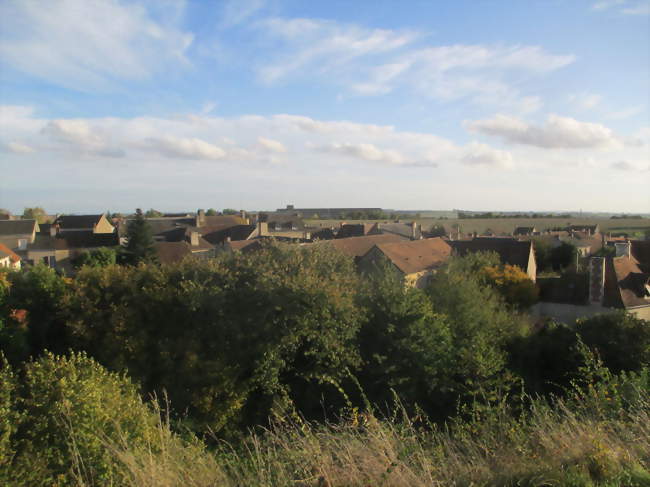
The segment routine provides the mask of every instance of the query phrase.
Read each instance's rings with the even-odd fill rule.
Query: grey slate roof
[[[33,233],[36,225],[37,225],[36,220],[0,220],[0,236],[24,235]]]

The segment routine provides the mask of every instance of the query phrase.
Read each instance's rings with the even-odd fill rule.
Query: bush
[[[132,444],[156,444],[156,418],[141,400],[136,388],[125,376],[111,373],[82,353],[65,356],[56,356],[48,352],[37,361],[26,364],[22,381],[18,383],[11,369],[5,361],[0,377],[0,423],[3,428],[2,432],[3,459],[10,464],[9,469],[12,485],[56,485],[76,483],[80,480],[88,480],[94,485],[120,485],[121,473],[114,457],[106,448],[107,442],[127,441]]]

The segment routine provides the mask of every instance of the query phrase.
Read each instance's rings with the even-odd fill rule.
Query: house
[[[21,269],[21,258],[14,252],[5,245],[0,243],[0,268]]]
[[[476,252],[495,252],[499,255],[501,263],[520,267],[529,276],[531,280],[536,281],[536,260],[534,250],[534,246],[532,241],[519,241],[512,238],[488,237],[478,237],[471,240],[449,241],[456,254],[462,256]]]
[[[27,260],[32,264],[42,263],[51,267],[68,272],[73,272],[73,260],[83,252],[96,250],[100,248],[119,246],[119,238],[117,233],[95,233],[85,230],[56,233],[55,227],[51,227],[51,233],[47,235],[39,234],[33,243],[28,245],[27,252]]]
[[[370,235],[377,235],[381,233],[378,229],[378,223],[368,223],[350,224],[342,222],[336,235],[337,239]]]
[[[39,223],[35,220],[0,220],[0,242],[7,247],[20,255],[25,253],[29,244],[33,243],[39,230]]]
[[[594,225],[568,225],[566,230],[570,233],[575,232],[581,232],[587,234],[588,236],[592,236],[596,235],[600,233],[599,227],[598,223]]]
[[[407,285],[422,288],[428,283],[430,276],[450,258],[452,251],[451,246],[441,238],[435,238],[412,241],[405,241],[390,243],[380,243],[375,245],[363,256],[359,260],[359,269],[363,272],[372,272],[383,260],[387,260],[404,278]]]
[[[398,222],[392,223],[385,223],[377,224],[377,232],[384,234],[392,234],[397,235],[414,240],[419,240],[423,238],[421,225],[414,221],[410,223],[402,223]]]
[[[529,236],[534,235],[537,231],[535,227],[524,226],[520,226],[515,228],[513,232],[513,236]]]
[[[101,214],[99,215],[65,215],[57,217],[53,224],[58,228],[58,233],[87,231],[97,234],[110,234],[115,232],[115,227],[110,223],[105,214]]]
[[[636,246],[636,256],[632,251],[632,242],[615,243],[616,252],[614,257],[604,258],[592,258],[590,269],[590,302],[599,302],[606,307],[624,309],[642,319],[650,320],[650,261],[648,253],[649,242],[640,242]]]
[[[352,258],[357,262],[363,256],[373,247],[378,244],[383,244],[409,241],[398,235],[387,234],[383,235],[371,235],[330,240],[318,244],[320,245],[330,245],[340,252]]]

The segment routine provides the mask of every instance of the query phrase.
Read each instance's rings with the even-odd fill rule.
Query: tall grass
[[[403,416],[395,419],[379,419],[370,414],[353,414],[345,421],[334,424],[312,424],[299,421],[277,422],[266,431],[250,434],[244,443],[235,449],[226,443],[208,451],[199,441],[184,440],[170,431],[169,421],[159,422],[161,448],[131,448],[127,442],[108,444],[123,469],[128,485],[183,486],[332,486],[532,486],[650,486],[650,406],[648,390],[636,390],[633,403],[611,406],[601,390],[589,389],[587,394],[571,399],[548,402],[540,400],[533,401],[525,414],[513,415],[504,403],[442,428]],[[88,484],[80,477],[80,484]]]

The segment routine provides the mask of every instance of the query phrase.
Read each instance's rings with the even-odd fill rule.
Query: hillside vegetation
[[[649,408],[650,324],[621,313],[597,316],[569,327],[552,323],[534,327],[508,287],[501,286],[494,254],[452,259],[425,290],[407,288],[390,267],[380,267],[372,277],[358,278],[351,260],[329,248],[305,248],[272,244],[258,253],[226,255],[209,261],[189,260],[174,266],[153,265],[83,267],[73,280],[44,267],[0,274],[0,345],[4,356],[0,380],[0,483],[11,485],[284,485],[289,486],[456,485],[648,485],[650,477]]]

